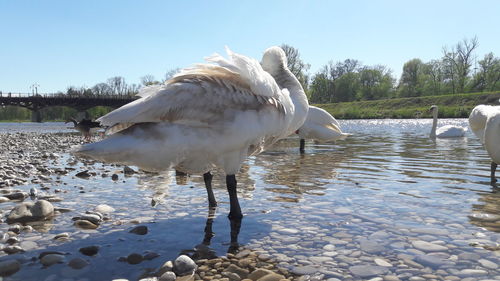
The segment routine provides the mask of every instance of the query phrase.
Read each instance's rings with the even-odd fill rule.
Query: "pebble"
[[[74,269],[81,269],[90,264],[85,260],[81,258],[74,258],[68,262],[68,266],[69,266]]]
[[[140,226],[137,226],[130,230],[129,232],[134,234],[141,235],[146,235],[148,232],[148,227],[143,225],[138,225]]]
[[[131,253],[133,254],[128,255],[126,261],[130,264],[138,264],[142,262],[143,260],[143,256],[139,254],[135,253]]]
[[[174,272],[169,271],[167,272],[166,272],[160,276],[159,280],[162,281],[175,281],[177,277],[176,276]]]
[[[349,270],[353,275],[364,278],[377,276],[380,275],[385,274],[389,271],[387,267],[378,266],[366,265],[357,265],[349,267]]]
[[[80,228],[87,229],[97,229],[98,227],[98,225],[94,224],[91,222],[87,220],[76,220],[74,223],[74,225]]]
[[[195,262],[189,257],[185,255],[180,255],[173,263],[173,271],[177,276],[181,276],[191,274],[197,269],[197,266]]]
[[[424,241],[418,240],[416,241],[412,241],[412,244],[416,249],[421,250],[425,252],[432,252],[447,251],[448,249],[447,247]]]
[[[7,276],[11,275],[15,273],[21,269],[21,265],[19,261],[15,260],[5,260],[0,262],[0,276]]]
[[[47,254],[40,259],[40,262],[45,266],[49,266],[53,265],[57,263],[63,263],[65,259],[65,257],[64,255],[54,254]]]
[[[44,220],[54,215],[54,209],[53,205],[49,202],[45,200],[39,200],[35,203],[31,202],[23,202],[13,208],[7,217],[7,223],[22,222],[28,222],[33,221]]]
[[[83,254],[87,256],[92,256],[96,255],[99,251],[99,247],[97,246],[89,246],[87,247],[83,247],[78,250]]]

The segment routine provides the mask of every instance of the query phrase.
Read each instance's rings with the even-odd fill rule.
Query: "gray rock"
[[[181,255],[174,261],[173,265],[173,269],[174,273],[178,276],[188,275],[193,273],[197,268],[197,266],[195,262],[189,257],[185,255]]]
[[[136,171],[131,168],[127,166],[125,166],[123,170],[123,173],[126,175],[130,175],[136,173]]]
[[[415,262],[416,262],[425,266],[429,267],[433,269],[437,269],[438,268],[446,263],[445,260],[435,256],[425,255],[418,255],[414,258]]]
[[[15,254],[20,252],[24,252],[24,249],[19,246],[7,246],[3,248],[3,251],[8,254],[10,255],[11,254]]]
[[[167,261],[158,269],[157,276],[160,276],[169,271],[172,271],[173,267],[173,265],[172,261]]]
[[[135,234],[140,235],[144,235],[148,233],[148,229],[147,226],[141,225],[139,226],[137,226],[130,230],[129,232]]]
[[[54,215],[54,209],[53,205],[49,202],[44,200],[40,200],[34,203],[32,202],[24,202],[20,204],[10,211],[7,217],[7,223],[21,222],[25,222],[43,220],[50,218]]]
[[[68,263],[69,266],[74,269],[81,269],[87,266],[89,263],[85,260],[81,258],[75,258],[71,260]]]
[[[384,274],[385,274],[389,271],[387,267],[376,266],[368,265],[355,265],[357,266],[353,266],[349,267],[349,271],[354,275],[360,277],[365,278],[377,276]]]
[[[65,259],[65,257],[64,255],[54,254],[48,254],[44,256],[43,256],[40,261],[44,266],[50,266],[57,263],[63,263]]]
[[[4,197],[8,198],[10,200],[23,200],[28,197],[29,197],[28,193],[24,192],[15,192],[13,193],[12,193],[4,195]]]
[[[143,260],[143,256],[139,254],[135,253],[133,253],[128,256],[127,257],[127,262],[130,264],[138,264],[142,262]]]
[[[160,276],[159,280],[162,281],[174,281],[176,280],[176,276],[174,272],[168,271],[166,272]]]
[[[384,246],[382,246],[380,242],[373,240],[365,239],[363,238],[359,240],[361,250],[367,253],[372,253],[370,254],[379,253],[385,250]]]
[[[80,252],[85,255],[89,256],[93,256],[97,254],[99,250],[99,247],[97,246],[87,246],[89,247],[84,247],[79,249]]]
[[[13,274],[20,270],[21,266],[20,262],[16,260],[6,260],[1,262],[0,263],[0,276],[5,277]]]
[[[291,272],[298,275],[312,275],[316,273],[320,272],[320,269],[312,266],[297,266],[293,268],[292,268]]]
[[[426,252],[430,252],[447,251],[448,249],[447,247],[424,241],[419,240],[415,241],[412,241],[412,245],[417,249]]]

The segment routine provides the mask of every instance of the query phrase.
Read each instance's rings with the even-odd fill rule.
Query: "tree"
[[[111,88],[108,84],[104,83],[98,83],[92,87],[92,90],[95,95],[108,95],[112,93],[112,89]]]
[[[374,100],[384,98],[389,98],[392,96],[393,84],[393,79],[389,70],[384,66],[378,65],[373,67],[365,67],[360,71],[359,76],[359,83],[360,85],[358,93],[358,98],[366,100]]]
[[[114,94],[121,95],[125,95],[127,91],[127,86],[124,78],[120,76],[116,76],[116,77],[109,78],[107,81],[107,83],[110,87],[112,89],[112,93]]]
[[[165,82],[169,80],[182,69],[178,68],[174,68],[166,72],[164,78],[165,78],[164,81]]]
[[[494,56],[494,54],[490,52],[491,53],[486,54],[484,58],[478,62],[479,66],[478,72],[474,75],[471,88],[477,91],[482,91],[486,90],[491,92],[500,88],[500,58]]]
[[[140,78],[142,85],[147,86],[158,84],[160,83],[159,81],[155,80],[154,76],[149,74],[144,76]]]
[[[300,56],[298,49],[286,44],[282,44],[281,47],[284,51],[287,57],[287,63],[288,67],[292,73],[296,76],[299,81],[304,89],[307,90],[308,83],[309,77],[307,73],[311,65],[303,62]]]
[[[424,65],[420,59],[416,58],[409,61],[404,64],[403,69],[399,83],[398,88],[398,92],[399,96],[404,97],[414,97],[422,95],[422,87],[421,83],[422,79]]]
[[[477,37],[475,37],[469,40],[465,39],[461,42],[457,43],[455,47],[452,47],[449,51],[445,46],[443,49],[443,53],[444,57],[443,59],[447,66],[449,77],[452,81],[452,87],[454,94],[456,89],[460,93],[465,92],[465,87],[472,63],[473,59],[473,52],[479,45]]]

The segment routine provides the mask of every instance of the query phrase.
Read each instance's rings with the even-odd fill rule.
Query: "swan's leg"
[[[230,234],[231,240],[230,246],[228,249],[228,253],[233,253],[233,254],[237,252],[239,248],[238,237],[240,231],[242,219],[243,218],[233,219],[230,218],[230,224],[231,230]]]
[[[213,208],[217,206],[217,204],[212,188],[212,179],[213,177],[210,172],[206,172],[208,173],[203,174],[203,176],[208,197],[209,205],[210,208]]]
[[[305,151],[305,139],[300,139],[300,149],[299,149],[301,154],[303,154]]]
[[[496,163],[492,161],[491,164],[491,183],[496,183],[497,181],[495,177],[495,174],[497,166],[498,166],[497,163]]]
[[[237,188],[236,190],[237,182],[235,176],[236,175],[227,175],[226,178],[226,183],[228,192],[230,199],[230,212],[228,216],[230,220],[235,219],[240,219],[243,217],[237,196]]]

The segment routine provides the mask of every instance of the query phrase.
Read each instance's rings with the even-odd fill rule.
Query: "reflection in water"
[[[478,192],[479,198],[477,204],[472,204],[473,213],[469,215],[469,219],[472,224],[482,227],[486,228],[488,230],[496,232],[500,232],[500,188],[496,186],[492,188],[491,192]]]
[[[216,212],[216,208],[209,208],[209,209],[205,226],[203,239],[201,243],[197,245],[192,249],[186,250],[182,250],[180,254],[185,254],[190,256],[193,260],[206,259],[212,259],[217,257],[216,251],[210,247],[212,238],[216,235],[213,231],[213,225],[215,217]],[[239,248],[238,238],[241,228],[242,218],[237,219],[233,218],[234,219],[229,219],[230,223],[230,241],[228,251],[226,252],[235,254]]]

